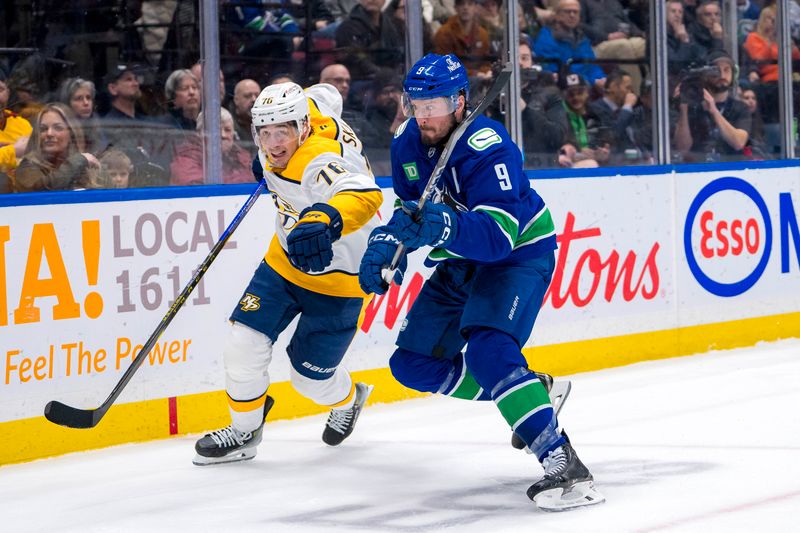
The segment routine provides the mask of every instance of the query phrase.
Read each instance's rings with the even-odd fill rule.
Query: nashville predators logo
[[[243,311],[255,311],[260,309],[260,297],[253,295],[247,292],[240,302],[241,307],[239,308]]]

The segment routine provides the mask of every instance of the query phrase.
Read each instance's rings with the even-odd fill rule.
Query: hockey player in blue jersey
[[[544,477],[529,488],[526,494],[544,510],[560,510],[602,502],[604,498],[594,490],[592,475],[576,454],[565,434],[560,430],[546,388],[535,372],[530,371],[520,348],[527,341],[552,276],[557,238],[549,210],[523,174],[521,153],[501,124],[479,115],[455,144],[432,198],[419,210],[418,201],[451,133],[465,117],[469,85],[466,71],[456,56],[429,54],[413,65],[404,82],[403,106],[409,119],[397,130],[391,146],[392,183],[398,199],[390,222],[373,230],[360,266],[359,281],[365,292],[383,294],[388,288],[383,275],[401,241],[410,250],[431,246],[426,263],[437,267],[422,288],[397,338],[397,348],[389,362],[396,380],[413,389],[471,400],[493,400],[518,439],[522,439],[544,466]],[[406,263],[404,257],[392,279],[401,284]]]

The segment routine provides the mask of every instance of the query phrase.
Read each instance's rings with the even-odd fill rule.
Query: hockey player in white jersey
[[[355,334],[366,295],[358,284],[358,271],[369,233],[377,226],[376,214],[383,197],[362,154],[357,137],[335,116],[338,93],[323,85],[310,88],[307,93],[295,83],[280,83],[263,89],[252,109],[254,139],[259,149],[259,165],[278,210],[274,236],[265,255],[231,316],[232,328],[224,352],[227,396],[232,423],[197,440],[194,464],[203,465],[252,459],[262,436],[264,421],[274,401],[267,393],[270,382],[269,370],[273,344],[291,321],[299,314],[298,326],[287,348],[293,387],[302,395],[331,409],[322,437],[324,442],[335,447],[350,435],[373,386],[354,382],[340,363]]]

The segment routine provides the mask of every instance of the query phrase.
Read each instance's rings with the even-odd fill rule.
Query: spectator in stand
[[[383,0],[359,0],[346,19],[341,22],[336,32],[336,45],[340,52],[340,62],[346,66],[355,80],[364,81],[373,78],[380,68],[398,69],[404,65],[402,60],[405,46],[405,36],[397,30],[397,26],[390,20],[393,14],[382,12]]]
[[[269,2],[264,2],[262,6],[257,2],[230,3],[225,11],[225,19],[251,32],[244,35],[238,50],[239,54],[245,57],[251,56],[272,58],[289,61],[293,51],[297,50],[302,41],[301,30],[299,25],[291,12],[291,2],[287,0],[276,0]],[[271,9],[264,9],[267,5]]]
[[[521,115],[524,144],[524,153],[526,166],[540,168],[553,166],[556,162],[556,155],[559,148],[565,142],[568,128],[566,113],[562,97],[552,73],[542,70],[540,65],[534,66],[531,49],[526,38],[520,40],[518,61],[520,69],[521,85]]]
[[[587,123],[591,118],[588,106],[589,98],[589,85],[585,78],[578,74],[571,73],[558,80],[563,93],[563,101],[568,123],[567,139],[579,152],[587,148],[589,143]]]
[[[100,158],[100,184],[98,188],[120,189],[129,187],[131,174],[133,170],[132,162],[124,152],[114,149],[109,149]]]
[[[404,37],[406,32],[405,8],[406,0],[390,0],[386,7],[386,12],[390,14],[389,19],[395,27],[394,33]],[[430,50],[433,46],[433,33],[428,23],[423,16],[422,27],[423,50]],[[401,51],[402,55],[401,61],[405,63],[405,46],[403,42]]]
[[[705,0],[696,8],[696,21],[689,25],[689,32],[695,42],[704,48],[707,52],[724,49],[723,39],[724,35],[721,23],[721,8],[718,0]]]
[[[364,113],[359,107],[363,107],[363,101],[355,104],[350,96],[351,77],[347,67],[341,64],[336,63],[327,66],[323,68],[320,74],[320,83],[326,83],[331,85],[336,88],[342,98],[343,106],[341,114],[342,119],[355,133],[359,139],[365,140],[373,135],[374,130],[368,122]]]
[[[754,89],[750,86],[740,87],[740,92],[739,99],[744,103],[751,115],[751,131],[748,143],[753,157],[757,159],[766,159],[770,157],[769,150],[765,141],[764,122],[759,109],[757,95]]]
[[[590,42],[580,28],[580,19],[581,7],[578,0],[559,0],[553,23],[549,26],[542,28],[534,44],[534,52],[536,57],[544,59],[557,60],[556,62],[548,62],[543,64],[544,69],[557,73],[562,65],[568,65],[571,72],[584,76],[591,84],[601,88],[605,82],[605,74],[599,66],[593,62],[596,58]]]
[[[109,142],[102,128],[95,112],[95,104],[96,90],[93,82],[79,78],[69,78],[61,84],[59,91],[59,101],[68,105],[73,111],[81,123],[84,134],[87,151],[96,154],[102,153],[108,146]]]
[[[180,69],[172,72],[165,82],[165,93],[168,109],[168,113],[161,119],[164,123],[176,129],[191,131],[196,130],[197,118],[201,110],[202,94],[199,81],[188,69]]]
[[[110,146],[124,152],[133,163],[134,169],[131,179],[132,186],[164,185],[167,180],[167,170],[171,155],[171,145],[163,132],[168,129],[140,111],[142,92],[136,65],[120,64],[110,70],[105,79],[105,84],[110,100],[110,109],[103,117],[101,123],[104,134],[108,140]]]
[[[478,17],[481,25],[487,30],[489,37],[489,44],[492,57],[496,58],[500,58],[504,40],[504,32],[505,22],[501,10],[502,0],[478,0]]]
[[[755,30],[749,33],[742,47],[744,51],[743,62],[748,80],[753,83],[761,108],[765,111],[763,119],[770,124],[779,122],[778,114],[779,110],[778,85],[779,70],[777,62],[779,50],[777,40],[776,17],[776,8],[774,4],[762,9]],[[800,60],[800,49],[793,43],[791,53],[793,62]]]
[[[779,50],[777,40],[776,17],[776,5],[770,5],[761,10],[756,29],[748,34],[743,46],[749,60],[747,77],[750,82],[777,83],[779,74],[778,63],[777,65]],[[800,60],[800,50],[796,45],[792,45],[791,55],[794,62]]]
[[[44,106],[34,121],[32,134],[23,158],[17,169],[13,185],[14,192],[27,192],[84,189],[90,187],[96,180],[100,165],[95,156],[85,151],[83,134],[78,119],[69,107],[61,103],[51,103]]]
[[[740,20],[744,19],[753,20],[757,20],[760,15],[761,6],[756,2],[749,0],[737,0],[737,5],[738,19]]]
[[[227,96],[226,92],[225,79],[222,69],[220,69],[219,76],[219,94],[220,102],[223,106],[227,104],[226,100]],[[195,77],[199,83],[202,92],[203,74],[203,64],[199,61],[190,67],[190,71]]]
[[[607,76],[603,97],[588,104],[589,112],[597,118],[599,125],[610,132],[612,161],[622,163],[624,160],[623,155],[628,150],[636,150],[637,154],[634,158],[638,160],[639,149],[634,142],[633,133],[634,107],[638,101],[637,95],[632,91],[631,78],[626,71],[614,70]]]
[[[684,21],[684,8],[681,0],[667,0],[666,5],[667,39],[667,49],[668,71],[671,80],[670,89],[677,84],[677,78],[681,72],[693,66],[699,66],[704,64],[707,51],[693,40]]]
[[[243,79],[236,84],[234,90],[234,94],[230,110],[233,116],[237,143],[254,157],[257,153],[258,148],[255,144],[251,130],[252,120],[251,109],[261,89],[258,83],[251,79]]]
[[[103,118],[123,121],[132,120],[142,120],[145,116],[139,109],[138,104],[142,96],[140,82],[134,66],[126,64],[120,64],[110,70],[105,79],[106,88],[110,98],[111,107]]]
[[[11,192],[13,175],[24,150],[27,145],[27,141],[32,131],[31,123],[26,119],[7,109],[10,96],[10,91],[6,81],[5,73],[0,67],[0,194]]]
[[[431,9],[430,10],[430,23],[431,29],[434,33],[451,17],[455,15],[455,9],[454,0],[430,0]],[[423,0],[423,7],[426,2]]]
[[[652,82],[649,80],[645,80],[640,88],[639,101],[634,107],[633,112],[634,116],[632,125],[633,139],[634,143],[641,150],[640,162],[654,164],[653,151],[653,117]]]
[[[221,115],[220,130],[222,158],[222,182],[226,184],[237,183],[247,183],[253,181],[252,166],[252,159],[249,153],[234,142],[234,130],[233,117],[227,109],[221,108]],[[190,137],[176,149],[176,154],[171,164],[171,185],[198,185],[206,183],[203,155],[204,150],[201,126],[203,122],[201,113],[197,120],[198,128],[197,134]]]
[[[732,90],[734,73],[736,66],[730,56],[721,49],[708,54],[707,65],[717,67],[720,75],[704,78],[700,95],[691,94],[685,80],[678,86],[675,92],[679,98],[677,122],[674,137],[674,145],[686,161],[710,161],[747,159],[748,155],[745,151],[749,138],[752,124],[750,113],[746,106],[736,99]]]
[[[406,119],[402,109],[401,100],[403,91],[402,84],[402,78],[390,71],[383,71],[374,81],[372,91],[373,97],[365,112],[366,120],[373,128],[375,134],[365,137],[360,136],[365,147],[371,147],[390,148],[395,131]]]
[[[454,54],[459,58],[468,71],[469,76],[475,76],[486,79],[492,77],[491,66],[492,59],[489,40],[489,33],[480,23],[475,0],[455,0],[455,8],[456,14],[448,19],[439,29],[434,36],[434,52],[438,54]]]
[[[645,37],[645,32],[634,24],[628,16],[625,9],[619,0],[580,0],[581,6],[581,27],[592,43],[596,57],[603,59],[620,60],[644,60],[646,44]],[[623,64],[618,67],[630,75],[635,92],[639,90],[642,79],[640,65],[636,64]]]

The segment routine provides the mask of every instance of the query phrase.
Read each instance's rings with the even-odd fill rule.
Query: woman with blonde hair
[[[773,4],[762,9],[755,30],[749,33],[743,45],[745,51],[754,64],[748,75],[749,81],[767,83],[778,81],[778,50],[776,20],[776,6]],[[796,45],[792,45],[792,61],[800,60],[800,50]]]
[[[27,148],[16,172],[13,187],[14,192],[24,192],[81,189],[91,187],[95,182],[100,165],[95,156],[86,151],[84,136],[78,119],[69,107],[61,103],[51,103],[42,108],[33,121],[33,130]]]

